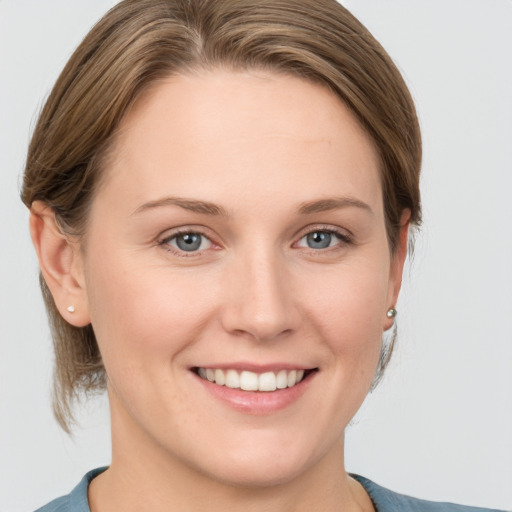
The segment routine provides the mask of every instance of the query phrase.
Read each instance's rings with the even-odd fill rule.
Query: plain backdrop
[[[381,387],[371,394],[347,431],[347,468],[393,489],[426,498],[512,510],[512,29],[512,1],[506,0],[353,0],[343,2],[374,33],[402,70],[416,100],[423,131],[425,152],[422,182],[425,224],[418,236],[414,261],[407,270],[403,293],[398,305],[399,345]],[[50,387],[52,367],[51,343],[37,281],[38,267],[28,236],[27,212],[19,200],[19,185],[27,146],[36,115],[64,63],[91,25],[115,2],[111,0],[0,0],[0,397],[0,512],[28,512],[57,496],[69,492],[87,470],[110,463],[108,412],[104,396],[79,413],[83,427],[71,439],[58,428],[50,409]]]

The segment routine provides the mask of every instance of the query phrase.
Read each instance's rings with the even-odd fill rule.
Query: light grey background
[[[406,272],[405,288],[399,304],[399,346],[382,386],[369,397],[347,433],[347,467],[396,490],[425,498],[512,509],[512,49],[512,2],[508,0],[348,0],[344,2],[373,32],[402,69],[416,99],[423,130],[425,151],[422,186],[426,222],[417,240],[415,262]],[[0,512],[26,512],[61,494],[68,492],[88,469],[109,463],[110,447],[106,399],[99,399],[81,414],[84,427],[72,440],[59,430],[50,412],[49,394],[52,362],[51,343],[37,283],[37,264],[29,241],[26,210],[18,199],[20,175],[35,114],[68,57],[95,20],[116,2],[112,0],[0,0],[0,450]]]

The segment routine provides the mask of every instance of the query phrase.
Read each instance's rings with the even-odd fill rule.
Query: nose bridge
[[[230,288],[227,295],[229,299],[224,312],[224,327],[231,332],[246,333],[259,340],[269,340],[287,332],[291,332],[297,328],[299,317],[291,292],[291,283],[283,259],[283,255],[273,247],[267,247],[261,244],[257,249],[253,246],[236,257],[227,282]]]

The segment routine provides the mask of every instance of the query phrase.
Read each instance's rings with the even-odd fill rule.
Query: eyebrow
[[[302,203],[299,208],[299,213],[305,215],[350,207],[360,208],[372,214],[374,213],[368,204],[358,199],[350,197],[334,197],[332,198],[328,198]]]
[[[227,216],[227,212],[222,207],[210,202],[192,199],[173,197],[166,197],[148,202],[140,206],[134,211],[132,215],[141,213],[152,209],[171,206],[177,206],[190,211],[201,214],[220,216]]]
[[[164,207],[177,206],[196,213],[217,216],[228,216],[227,211],[219,205],[206,201],[192,199],[173,197],[166,197],[145,203],[137,208],[132,215],[139,214],[148,210]],[[323,212],[350,207],[356,207],[367,211],[373,215],[373,212],[369,205],[358,199],[350,197],[333,197],[301,203],[298,209],[298,213],[302,215],[306,215]]]

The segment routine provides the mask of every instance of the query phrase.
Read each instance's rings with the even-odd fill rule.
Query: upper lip
[[[258,364],[247,362],[232,362],[230,363],[215,363],[211,364],[209,363],[204,365],[200,364],[193,367],[191,369],[199,368],[212,369],[217,369],[226,370],[231,369],[241,371],[250,371],[255,373],[276,372],[283,370],[313,370],[317,367],[300,364],[288,363],[279,363]]]

